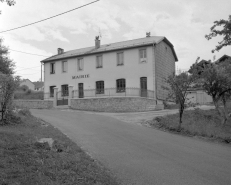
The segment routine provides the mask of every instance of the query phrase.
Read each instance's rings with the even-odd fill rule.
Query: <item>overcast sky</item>
[[[4,45],[9,46],[10,49],[47,56],[53,55],[57,53],[57,48],[61,47],[66,51],[91,46],[93,46],[95,37],[99,34],[99,28],[102,36],[101,43],[104,44],[145,37],[146,32],[151,32],[151,36],[164,36],[173,44],[179,60],[176,64],[177,68],[184,69],[188,69],[198,56],[206,60],[212,59],[215,54],[217,59],[226,54],[231,56],[231,46],[225,47],[219,52],[211,53],[211,51],[221,39],[218,37],[209,41],[205,39],[205,35],[210,32],[210,28],[215,20],[227,19],[231,12],[231,0],[140,0],[101,0],[88,6],[58,17],[31,26],[1,34],[0,37],[4,37]],[[69,10],[91,2],[90,0],[16,0],[15,6],[7,6],[6,3],[0,3],[0,9],[2,12],[0,16],[0,31],[6,30],[34,22]],[[47,57],[29,55],[13,51],[11,51],[10,56],[16,64],[16,74],[34,81],[38,81],[41,75],[40,70],[40,61]]]

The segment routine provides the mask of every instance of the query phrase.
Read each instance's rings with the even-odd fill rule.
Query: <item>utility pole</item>
[[[42,61],[41,63],[41,83],[42,81]]]

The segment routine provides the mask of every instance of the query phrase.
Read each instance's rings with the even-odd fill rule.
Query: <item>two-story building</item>
[[[174,47],[167,38],[159,36],[149,36],[147,33],[147,36],[143,38],[108,44],[102,45],[100,43],[99,37],[96,37],[95,42],[95,46],[91,47],[73,50],[65,52],[62,48],[58,48],[58,54],[42,61],[41,61],[44,65],[44,92],[53,98],[54,88],[58,88],[60,92],[59,96],[66,96],[70,87],[73,89],[73,99],[79,99],[109,97],[144,97],[155,100],[155,102],[160,103],[167,98],[167,92],[163,87],[165,84],[164,79],[175,71],[175,62],[178,61],[174,48]]]

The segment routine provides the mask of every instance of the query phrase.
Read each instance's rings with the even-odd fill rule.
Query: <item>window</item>
[[[68,96],[69,95],[68,90],[68,85],[64,84],[66,85],[62,85],[61,87],[62,91],[62,96]]]
[[[62,72],[67,72],[67,61],[63,61],[62,64]]]
[[[96,84],[96,94],[104,94],[104,81],[97,81]]]
[[[124,64],[124,57],[123,52],[119,52],[121,53],[117,53],[117,66],[125,65]]]
[[[50,86],[50,97],[54,97],[54,88],[57,86]]]
[[[126,79],[118,79],[117,81],[116,79],[117,88],[117,92],[125,92],[126,85],[125,80]]]
[[[146,63],[147,62],[147,58],[146,49],[140,49],[139,51],[140,59],[140,63]]]
[[[50,74],[55,74],[55,63],[51,63],[50,66]]]
[[[98,55],[100,56],[96,56],[96,68],[102,68],[103,67],[102,60],[102,55]]]
[[[83,58],[79,59],[78,59],[77,63],[77,67],[78,71],[84,70],[83,69]]]

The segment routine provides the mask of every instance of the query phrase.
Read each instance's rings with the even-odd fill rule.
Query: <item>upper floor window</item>
[[[96,94],[104,94],[104,81],[97,81],[96,84]]]
[[[67,72],[67,61],[63,61],[62,64],[62,72]]]
[[[117,66],[124,65],[124,53],[123,52],[119,52],[118,54],[117,52]]]
[[[55,74],[55,63],[50,63],[50,74]]]
[[[77,60],[77,67],[78,71],[84,70],[83,69],[83,61],[84,63],[83,58],[81,58]]]
[[[147,56],[146,49],[140,49],[139,51],[140,63],[146,63],[147,61]]]
[[[126,88],[126,83],[125,79],[118,79],[117,81],[116,79],[117,91],[118,92],[125,92]]]
[[[103,66],[102,55],[98,55],[97,57],[96,55],[96,68],[102,68]]]

